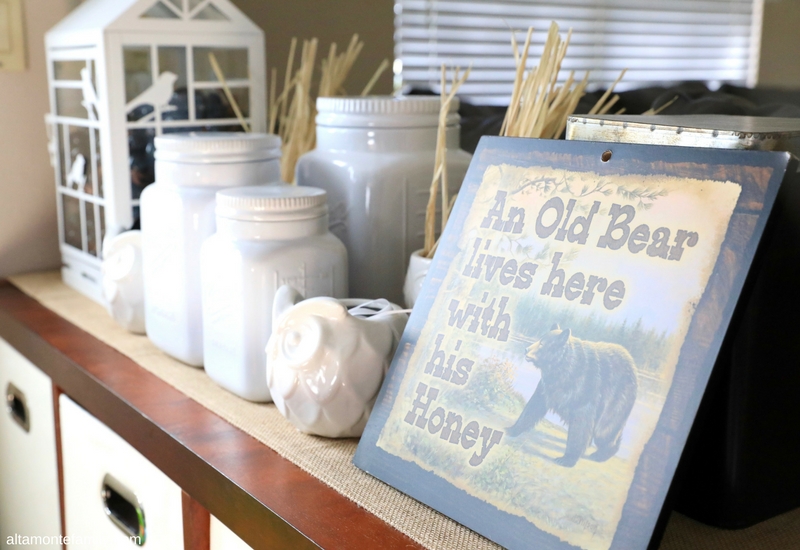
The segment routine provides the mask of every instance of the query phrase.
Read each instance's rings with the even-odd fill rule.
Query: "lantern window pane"
[[[192,11],[205,1],[206,0],[189,0],[189,10]]]
[[[209,54],[213,53],[219,65],[223,75],[226,80],[241,79],[249,79],[248,62],[248,50],[245,48],[213,48],[199,47],[194,49],[194,77],[195,81],[206,82],[213,82],[218,80],[212,68],[209,58]]]
[[[84,157],[85,166],[84,183],[82,191],[88,195],[94,195],[94,185],[91,172],[92,172],[92,166],[91,162],[90,157]]]
[[[66,185],[71,189],[81,191],[88,194],[93,194],[91,157],[90,128],[79,126],[67,126],[68,130],[69,149],[68,154],[68,166],[66,176]]]
[[[162,134],[176,133],[199,132],[243,132],[242,126],[237,122],[230,124],[226,122],[222,123],[216,123],[203,122],[191,127],[179,127],[164,128]]]
[[[166,71],[172,72],[177,77],[174,84],[174,89],[178,90],[186,87],[187,83],[186,54],[186,48],[181,46],[158,47],[158,55],[159,61],[158,65],[160,74]]]
[[[97,193],[100,198],[104,196],[103,184],[102,163],[100,141],[100,133],[98,129],[93,129],[95,150],[95,159],[94,164],[95,168],[94,173],[97,186]]]
[[[182,0],[168,0],[177,10],[182,12],[183,10]]]
[[[151,127],[146,129],[128,129],[129,154],[131,185],[131,196],[133,200],[138,200],[143,189],[154,181],[154,139],[157,131]]]
[[[185,55],[181,67],[181,59],[177,52],[165,53],[165,61],[169,68],[174,68],[178,73],[168,70],[161,71],[155,82],[153,82],[150,52],[150,47],[144,46],[124,47],[126,90],[126,110],[128,122],[152,122],[155,116],[154,112],[157,106],[164,113],[174,112],[183,109],[184,113],[179,113],[163,119],[186,118],[188,115],[188,107],[180,104],[179,98],[174,98],[176,85],[181,78],[186,82]],[[163,48],[168,51],[173,48]]]
[[[237,123],[230,125],[222,125],[216,126],[218,125],[213,126],[209,125],[203,128],[204,131],[223,132],[243,132],[242,126]]]
[[[213,4],[209,4],[201,9],[198,13],[193,16],[193,19],[198,20],[229,20],[229,18],[223,13]]]
[[[97,88],[97,75],[96,64],[89,60],[87,62],[87,66],[92,76],[92,85],[96,95]]]
[[[99,218],[100,230],[100,240],[101,246],[104,239],[106,230],[105,219],[105,211],[104,207],[101,203],[98,207]]]
[[[71,60],[69,61],[56,61],[53,63],[54,69],[54,76],[55,80],[81,80],[80,70],[86,67],[86,62],[82,60]]]
[[[176,120],[188,120],[189,118],[188,96],[185,88],[179,91],[177,89],[173,94],[168,105],[161,108],[161,116],[163,121]]]
[[[206,131],[209,129],[201,123],[191,123],[191,126],[167,126],[162,128],[162,134],[173,133],[180,133],[201,132]]]
[[[179,15],[165,4],[162,2],[158,2],[142,14],[140,18],[173,19],[178,19]]]
[[[83,94],[81,89],[77,88],[55,88],[56,104],[56,112],[58,116],[67,117],[81,118],[85,119],[88,118],[88,112],[83,103]]]
[[[169,100],[169,106],[162,107],[162,120],[185,120],[189,118],[187,87],[187,73],[186,48],[181,46],[177,47],[158,47],[158,68],[160,73],[169,72],[175,75],[175,81],[173,87],[173,91]]]
[[[67,166],[70,164],[67,162],[69,149],[67,145],[68,141],[68,135],[64,132],[68,132],[68,128],[62,124],[56,124],[56,131],[57,147],[59,158],[59,182],[62,186],[66,186],[67,176]]]
[[[175,95],[174,86],[178,76],[170,71],[163,71],[158,77],[153,85],[149,87],[126,104],[127,120],[130,122],[152,122],[155,118],[155,110],[158,107],[162,113],[169,113],[177,111],[181,106],[171,104],[178,101],[173,96]],[[183,107],[184,110],[188,108]]]
[[[129,103],[152,86],[153,82],[152,75],[150,53],[150,46],[127,46],[123,48],[125,80],[126,103]]]
[[[139,104],[136,106],[132,107],[131,111],[128,114],[127,119],[129,122],[144,121],[152,121],[154,117],[154,109],[152,105],[148,104]]]
[[[82,241],[80,213],[80,201],[76,198],[68,195],[62,194],[62,216],[64,227],[64,242],[82,251]]]
[[[239,108],[241,113],[244,118],[249,118],[250,114],[250,106],[249,102],[250,98],[250,89],[247,87],[233,87],[229,90]],[[229,100],[225,97],[226,102]]]
[[[94,204],[90,202],[84,202],[83,201],[86,225],[87,251],[94,256],[98,256],[94,210]]]
[[[236,114],[227,97],[222,89],[203,89],[195,91],[195,101],[196,117],[198,120],[205,119],[217,119],[236,118]],[[240,88],[230,88],[231,92],[244,118],[250,117],[249,92],[249,88],[242,87]]]

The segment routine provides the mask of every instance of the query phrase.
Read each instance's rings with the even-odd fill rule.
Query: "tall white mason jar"
[[[205,371],[214,381],[235,394],[252,401],[271,401],[267,381],[265,348],[271,335],[274,296],[280,286],[290,284],[306,298],[321,296],[343,298],[347,297],[347,253],[343,244],[328,231],[328,214],[326,193],[318,188],[285,186],[235,188],[217,193],[217,232],[203,244],[201,255]]]
[[[192,366],[203,366],[203,345],[200,277],[200,248],[204,240],[215,231],[215,193],[225,187],[280,184],[280,138],[274,135],[234,133],[191,133],[187,134],[167,134],[155,138],[155,182],[143,190],[140,201],[143,275],[145,291],[145,324],[148,337],[158,347],[170,355]]]
[[[434,96],[409,96],[400,98],[388,97],[370,97],[318,98],[317,103],[317,147],[299,159],[296,174],[298,184],[323,188],[328,192],[331,230],[348,247],[350,295],[359,298],[385,298],[394,303],[402,303],[404,279],[411,253],[423,247],[425,214],[433,175],[440,99]],[[448,187],[451,195],[459,189],[472,156],[459,149],[459,129],[458,102],[454,100],[448,117],[447,144]]]

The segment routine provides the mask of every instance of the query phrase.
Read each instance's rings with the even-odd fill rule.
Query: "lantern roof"
[[[84,40],[97,41],[107,31],[130,31],[211,32],[262,33],[261,29],[228,0],[86,0],[48,31],[46,41],[51,46],[58,42],[59,36],[72,36],[71,43],[75,43],[78,35],[83,34]]]

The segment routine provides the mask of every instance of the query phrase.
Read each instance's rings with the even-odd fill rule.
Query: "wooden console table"
[[[184,547],[188,550],[209,549],[209,521],[212,513],[253,548],[422,548],[419,544],[209,410],[109,346],[69,322],[7,282],[0,280],[0,336],[52,379],[55,411],[58,422],[58,396],[63,392],[128,442],[183,490]],[[780,548],[800,548],[800,508],[744,530],[732,531],[711,528],[674,513],[659,550],[709,549],[768,550]],[[63,480],[60,473],[63,524]],[[55,431],[60,462],[59,430]]]
[[[124,439],[184,490],[184,537],[186,550],[208,549],[209,513],[217,517],[253,548],[421,548],[414,541],[366,511],[248,435],[220,418],[115,350],[63,319],[7,282],[0,280],[0,336],[49,376],[54,384],[54,395],[65,393]]]

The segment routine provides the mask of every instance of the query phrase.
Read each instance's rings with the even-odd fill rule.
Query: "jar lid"
[[[328,213],[326,192],[320,188],[281,184],[277,185],[238,187],[218,191],[216,195],[216,216],[223,218],[245,221],[272,222],[291,221],[318,218]]]
[[[441,103],[440,96],[389,96],[321,97],[317,99],[316,105],[318,113],[316,123],[321,126],[348,127],[437,127]],[[451,125],[459,123],[458,109],[460,104],[457,97],[451,101],[448,112],[447,124]]]
[[[189,132],[187,133],[170,133],[155,137],[155,159],[168,162],[197,163],[205,164],[260,161],[280,158],[281,139],[277,135],[261,133],[227,132]]]

